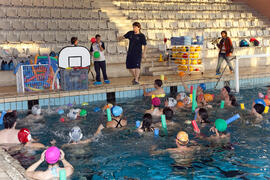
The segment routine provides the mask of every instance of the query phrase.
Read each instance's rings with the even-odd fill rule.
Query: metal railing
[[[242,59],[256,58],[269,57],[270,55],[270,54],[257,54],[253,55],[248,55],[240,56],[236,56],[235,63],[235,89],[238,94],[240,88],[239,85],[239,60]]]

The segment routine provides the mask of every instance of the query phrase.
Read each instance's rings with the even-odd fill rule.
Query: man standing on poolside
[[[139,22],[134,22],[133,25],[133,31],[131,31],[127,32],[124,36],[120,37],[119,36],[119,41],[123,40],[124,39],[129,39],[129,48],[127,53],[126,64],[126,68],[129,69],[129,70],[134,78],[132,82],[133,85],[138,85],[139,83],[140,72],[141,62],[142,57],[145,58],[146,50],[146,40],[145,35],[141,33],[141,26]]]
[[[231,64],[230,59],[229,57],[232,56],[233,50],[234,50],[233,47],[231,39],[228,36],[227,38],[227,33],[226,31],[222,31],[221,34],[222,38],[220,42],[217,45],[220,50],[218,58],[218,62],[216,70],[216,75],[220,75],[220,68],[223,61],[225,59],[229,67],[231,73],[233,72],[233,68]]]

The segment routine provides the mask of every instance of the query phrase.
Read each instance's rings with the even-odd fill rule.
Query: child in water
[[[200,149],[200,146],[197,145],[195,141],[190,142],[194,145],[190,146],[188,146],[189,142],[189,137],[187,133],[183,131],[179,131],[177,134],[175,141],[177,147],[175,148],[170,148],[163,150],[155,150],[155,146],[153,149],[152,147],[151,154],[154,155],[155,155],[167,152],[172,153],[176,153],[191,154],[195,152],[195,151]]]
[[[101,134],[102,129],[104,129],[104,126],[101,124],[100,124],[97,130],[94,135],[90,138],[89,138],[82,140],[81,139],[83,138],[83,134],[79,126],[77,126],[73,127],[69,133],[70,141],[69,143],[62,146],[62,147],[66,147],[71,145],[86,144],[92,142],[97,136]]]
[[[161,102],[159,98],[156,97],[152,99],[152,109],[146,111],[145,113],[147,113],[151,114],[151,115],[156,117],[160,117],[163,113],[162,109],[160,109],[160,106]]]
[[[140,126],[137,130],[137,131],[141,133],[148,132],[153,132],[154,130],[154,128],[152,122],[152,115],[148,113],[146,113],[145,115],[144,113],[143,120],[143,121]]]
[[[119,128],[127,126],[127,120],[122,117],[123,111],[122,107],[118,106],[113,106],[111,109],[112,121],[107,121],[106,126],[108,128]]]
[[[149,96],[158,97],[160,98],[165,97],[166,94],[165,93],[164,89],[162,87],[162,80],[158,79],[157,78],[154,82],[154,88],[156,89],[150,92],[146,92],[145,86],[143,86],[144,96]]]

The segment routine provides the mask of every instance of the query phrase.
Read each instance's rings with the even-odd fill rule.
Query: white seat
[[[62,43],[67,42],[67,34],[64,32],[57,32],[56,35],[56,41]]]
[[[73,8],[81,8],[82,6],[82,1],[80,0],[73,0]]]
[[[46,20],[37,20],[36,22],[36,26],[38,30],[47,30],[48,28],[48,21]]]
[[[90,11],[88,10],[81,10],[81,17],[84,18],[89,18],[90,15],[89,14]]]
[[[40,16],[41,18],[50,19],[51,15],[51,13],[50,9],[46,8],[41,8],[43,9],[39,9],[40,12]]]
[[[191,26],[190,22],[189,21],[185,21],[184,24],[185,29],[186,28],[190,28]]]
[[[7,6],[11,5],[11,1],[9,0],[1,0],[0,3],[0,5],[7,5]]]
[[[22,1],[18,0],[10,0],[11,5],[14,6],[23,6],[23,5]]]
[[[31,34],[32,33],[26,32],[21,32],[20,35],[20,42],[27,42],[25,43],[30,42],[32,41]]]
[[[54,0],[54,7],[58,7],[59,8],[64,7],[64,1],[62,0]]]
[[[127,52],[127,50],[125,46],[119,46],[118,44],[117,48],[117,52],[120,54],[126,54]]]
[[[152,22],[147,22],[147,28],[150,29],[154,29],[155,28],[155,24]]]
[[[98,27],[101,29],[108,29],[107,24],[105,21],[99,21],[98,23]]]
[[[0,17],[6,17],[6,8],[4,7],[0,7]]]
[[[163,23],[160,21],[156,21],[155,24],[155,28],[158,29],[163,29]]]
[[[25,29],[24,25],[24,21],[18,20],[13,20],[12,22],[11,20],[12,26],[12,28],[15,30],[24,30]]]
[[[0,43],[5,43],[7,40],[7,33],[5,32],[0,32]]]
[[[32,5],[32,0],[24,0],[23,1],[22,0],[23,6],[32,7],[33,3]]]
[[[80,10],[75,10],[77,9],[71,11],[71,17],[74,18],[80,18],[81,17],[80,12]]]
[[[117,45],[115,44],[110,43],[110,44],[107,45],[107,49],[106,47],[108,53],[111,54],[116,54],[117,52],[117,47],[116,49]]]
[[[10,32],[8,32],[7,37],[7,42],[12,43],[18,43],[19,42],[19,38],[18,33]]]
[[[266,47],[269,47],[270,44],[269,41],[270,40],[264,39],[262,44]]]
[[[245,36],[250,37],[250,31],[245,31]]]
[[[178,22],[171,22],[170,24],[170,28],[173,29],[177,29],[178,27]]]
[[[263,33],[266,37],[267,36],[269,35],[269,30],[264,30]]]
[[[78,38],[80,42],[89,42],[88,35],[87,33],[82,33],[82,32],[78,34]]]
[[[34,18],[38,18],[41,16],[39,15],[40,13],[39,9],[33,8],[32,9],[31,7],[29,16]]]
[[[58,25],[57,21],[53,20],[49,21],[48,22],[48,29],[51,30],[58,30]]]
[[[56,41],[55,34],[56,33],[47,32],[45,33],[44,34],[44,41],[47,42],[52,43],[50,42],[55,42]]]
[[[91,8],[91,1],[89,0],[83,0],[83,7],[86,8]]]
[[[245,27],[245,22],[243,21],[239,21],[239,27]]]
[[[45,0],[44,2],[44,6],[47,7],[54,7],[54,0]],[[32,0],[34,1],[36,0]]]
[[[17,8],[6,8],[6,16],[9,17],[17,17]]]
[[[109,31],[107,34],[109,42],[110,41],[116,41],[117,40],[115,31]]]
[[[176,19],[182,19],[183,18],[182,13],[177,13],[176,15]]]
[[[0,29],[5,30],[11,30],[12,29],[12,25],[9,20],[5,19],[1,19],[0,22]]]
[[[89,23],[89,28],[92,29],[98,29],[98,22],[96,21],[91,21],[93,22]]]
[[[181,21],[178,21],[178,27],[181,28],[185,28],[185,22]]]
[[[141,12],[137,14],[138,19],[145,19],[146,17],[144,12]]]
[[[33,6],[31,7],[35,6],[33,7],[43,7],[44,5],[44,0],[40,0],[36,1],[34,0],[32,3]]]
[[[17,14],[18,12],[18,17],[24,17],[22,18],[29,17],[29,8],[25,9],[27,8],[18,8]]]
[[[73,4],[72,0],[69,0],[64,2],[64,7],[69,8],[73,8]]]
[[[27,30],[36,30],[37,29],[36,26],[36,21],[31,20],[27,20],[26,22],[25,20],[25,25],[24,25]]]
[[[100,10],[99,14],[99,18],[102,19],[108,19],[108,17],[106,13],[105,12],[101,12]]]
[[[163,28],[168,29],[170,28],[170,25],[168,21],[164,21],[162,22]]]
[[[64,18],[71,18],[72,14],[72,11],[71,11],[67,9],[61,9],[61,17]]]
[[[226,26],[228,27],[232,27],[232,22],[230,21],[226,21]]]
[[[91,11],[91,13],[89,14],[92,20],[93,19],[99,19],[99,13],[95,11]]]
[[[261,30],[257,30],[257,36],[263,36],[263,31]]]
[[[258,36],[257,35],[257,34],[255,30],[251,30],[250,33],[252,37]]]
[[[61,14],[60,9],[51,9],[51,17],[54,18],[61,18]]]
[[[83,30],[88,30],[89,28],[89,26],[88,21],[80,21],[80,29]]]
[[[233,21],[233,27],[239,27],[239,25],[238,21]]]
[[[243,31],[239,31],[239,35],[240,37],[244,37],[245,36],[245,32]]]
[[[79,24],[79,22],[77,21],[70,21],[70,29],[75,30],[79,30],[80,29]]]
[[[246,18],[246,13],[241,13],[241,17],[244,18]]]
[[[109,29],[116,29],[116,26],[114,22],[108,22],[107,24]],[[144,28],[146,26],[141,26]]]

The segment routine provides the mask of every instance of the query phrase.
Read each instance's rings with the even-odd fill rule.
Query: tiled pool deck
[[[75,102],[78,104],[88,101],[91,106],[91,102],[98,101],[107,101],[107,93],[115,92],[116,102],[118,98],[143,96],[143,87],[138,85],[134,86],[130,84],[132,79],[130,76],[129,78],[111,78],[111,84],[107,85],[97,86],[90,85],[88,90],[78,91],[72,91],[68,92],[64,91],[53,91],[18,94],[15,86],[7,87],[0,87],[0,111],[10,109],[15,110],[28,110],[28,100],[38,100],[41,106],[46,106],[50,103],[51,106],[57,106]],[[270,84],[270,66],[267,66],[259,68],[240,68],[240,87],[251,87],[258,84],[263,84],[267,85]],[[3,150],[0,147],[0,179],[19,179],[17,180],[25,179],[24,175],[24,169],[19,165],[18,161],[15,160]],[[195,86],[202,82],[206,83],[207,89],[213,89],[215,86],[217,81],[217,77],[213,71],[205,72],[203,76],[200,74],[193,74],[184,78],[186,83]],[[177,87],[177,92],[184,91],[179,77],[180,76],[174,75],[165,76],[164,87],[166,93],[170,93],[170,87]],[[142,76],[140,80],[140,84],[145,84],[148,89],[149,90],[153,88],[153,80],[161,77],[157,76],[155,77],[151,76]],[[222,87],[225,81],[229,82],[232,88],[234,88],[234,74],[226,73],[219,84],[218,88]]]

